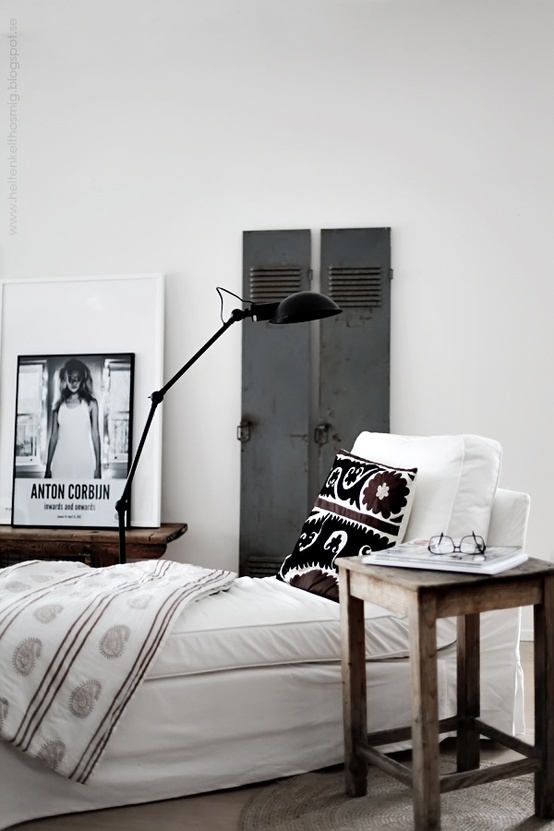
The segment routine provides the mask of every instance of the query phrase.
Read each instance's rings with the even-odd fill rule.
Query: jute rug
[[[392,831],[414,831],[411,790],[375,767],[370,767],[368,781],[368,796],[355,799],[345,796],[343,770],[336,768],[328,771],[303,774],[268,786],[256,794],[243,811],[239,825],[241,831],[338,831],[377,831],[388,828]],[[539,820],[534,815],[534,783],[532,774],[447,793],[441,796],[441,831],[554,831],[554,820]],[[444,771],[453,770],[452,762],[448,760],[444,765]]]

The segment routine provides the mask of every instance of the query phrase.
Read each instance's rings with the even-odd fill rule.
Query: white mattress
[[[257,578],[243,577],[237,579],[229,591],[206,598],[188,609],[177,621],[161,653],[149,673],[149,677],[166,677],[250,667],[275,666],[286,664],[340,660],[339,604],[288,585],[273,578]],[[373,604],[365,603],[367,660],[377,660],[406,657],[408,653],[408,625],[406,619]],[[440,650],[455,641],[456,633],[454,620],[441,620],[437,628],[437,645]]]
[[[340,762],[343,751],[339,605],[268,578],[239,578],[229,591],[200,601],[181,615],[149,674],[130,703],[87,786],[68,781],[5,743],[0,743],[0,828],[42,816],[171,798],[289,775]],[[410,722],[411,704],[409,663],[406,657],[408,633],[406,621],[381,608],[367,605],[368,728],[372,730],[405,725]],[[482,615],[482,717],[504,731],[521,730],[521,669],[518,661],[519,609]],[[456,684],[456,654],[453,622],[443,620],[439,629],[439,717],[455,714]]]

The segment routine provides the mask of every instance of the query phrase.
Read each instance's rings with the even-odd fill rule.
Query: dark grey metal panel
[[[308,511],[308,477],[310,382],[310,326],[306,324],[283,326],[245,321],[242,328],[242,415],[239,436],[241,442],[240,570],[240,574],[275,573],[279,564],[292,549]],[[279,301],[292,292],[310,289],[311,234],[309,230],[287,231],[248,231],[243,236],[243,296],[259,302]]]
[[[389,432],[390,368],[390,279],[391,275],[390,228],[358,228],[352,229],[321,230],[321,291],[334,299],[343,310],[341,315],[320,322],[319,407],[315,436],[318,447],[317,482],[312,481],[312,490],[317,489],[324,480],[331,465],[336,451],[342,448],[349,450],[359,432],[365,430]]]

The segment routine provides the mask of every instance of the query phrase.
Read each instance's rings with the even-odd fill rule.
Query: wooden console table
[[[531,772],[535,773],[535,815],[544,818],[554,818],[554,564],[532,558],[515,568],[492,577],[456,573],[364,565],[359,558],[338,558],[341,618],[344,707],[346,792],[352,796],[364,796],[367,791],[367,765],[374,764],[413,788],[415,831],[438,831],[440,827],[440,793]],[[534,607],[535,742],[533,746],[480,721],[479,648],[480,612],[527,605]],[[364,604],[366,600],[408,616],[409,623],[412,702],[412,726],[367,734],[367,715]],[[437,618],[458,616],[457,659],[457,716],[438,721],[436,624]],[[481,734],[518,752],[524,758],[480,769],[480,738]],[[439,775],[439,733],[457,731],[457,773]],[[378,746],[408,739],[412,740],[412,770],[378,750]]]
[[[55,529],[49,528],[15,528],[11,526],[0,525],[0,567],[31,559],[73,559],[82,561],[94,567],[109,566],[116,564],[119,556],[118,535],[117,529],[112,530],[68,528]],[[182,536],[186,531],[188,526],[184,523],[164,523],[158,528],[129,528],[126,533],[127,549],[127,559],[156,559],[162,556],[170,542]]]

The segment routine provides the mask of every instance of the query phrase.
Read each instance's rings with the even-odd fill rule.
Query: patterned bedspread
[[[189,604],[205,596],[230,587],[237,574],[163,560],[149,560],[97,569],[71,562],[28,561],[0,570],[0,737],[43,762],[58,773],[83,784],[88,780],[125,708],[168,634],[173,620]]]

